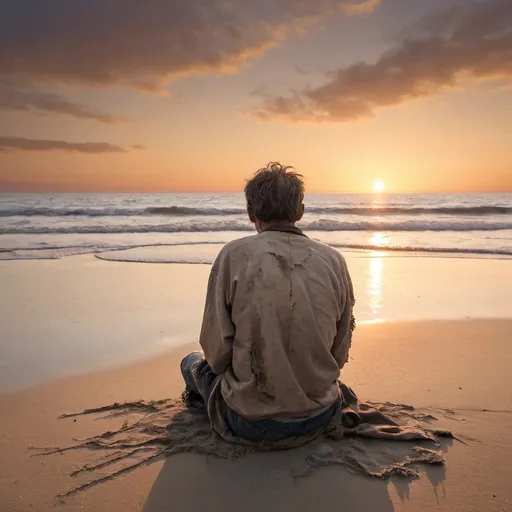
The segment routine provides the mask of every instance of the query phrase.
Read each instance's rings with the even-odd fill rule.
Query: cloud
[[[67,115],[83,119],[88,119],[111,125],[119,124],[128,122],[126,119],[110,115],[87,106],[72,102],[60,95],[22,88],[0,83],[0,110],[5,110],[54,113]]]
[[[499,78],[512,79],[512,0],[488,0],[484,1],[472,1],[425,18],[416,26],[405,32],[393,48],[384,54],[373,64],[359,63],[331,72],[326,83],[320,86],[292,92],[287,96],[267,97],[260,106],[250,113],[264,120],[282,119],[294,121],[342,122],[371,117],[379,108],[399,105],[410,100],[438,94],[447,88],[456,86],[462,77],[480,80]]]
[[[127,2],[123,0],[26,0],[20,1],[0,0],[0,75],[36,83],[62,83],[98,86],[113,85],[126,85],[145,90],[159,91],[173,79],[184,74],[232,71],[252,57],[260,55],[286,38],[325,18],[335,10],[351,15],[371,12],[382,0],[234,0],[150,0]]]
[[[33,151],[53,151],[55,150],[91,154],[114,153],[125,153],[131,149],[145,149],[144,146],[136,145],[125,147],[113,144],[102,142],[74,143],[56,140],[51,140],[31,139],[19,137],[0,136],[0,152],[12,150]]]
[[[366,0],[368,1],[354,2],[347,2],[342,5],[342,10],[348,15],[370,14],[372,12],[381,4],[382,0]]]

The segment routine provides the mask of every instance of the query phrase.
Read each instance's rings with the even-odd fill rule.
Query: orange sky
[[[512,49],[512,3],[508,0],[405,2],[398,0],[313,0],[309,2],[237,0],[229,3],[148,1],[132,9],[125,9],[121,0],[111,1],[107,12],[101,0],[91,0],[85,11],[82,2],[71,0],[56,9],[33,0],[21,3],[0,0],[0,10],[10,15],[0,18],[0,191],[75,192],[200,192],[241,191],[246,177],[273,159],[292,166],[305,175],[309,192],[370,192],[375,179],[383,180],[388,192],[512,192],[512,65],[507,57]]]

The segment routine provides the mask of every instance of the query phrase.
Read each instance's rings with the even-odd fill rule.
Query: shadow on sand
[[[386,481],[355,474],[343,466],[328,467],[318,470],[304,478],[295,478],[294,474],[306,458],[310,450],[308,446],[284,452],[253,453],[236,460],[224,460],[192,454],[183,454],[167,459],[147,498],[143,512],[162,512],[176,510],[183,512],[222,512],[241,510],[245,512],[302,511],[328,512],[351,511],[394,512],[394,506],[389,492],[392,485],[403,502],[410,498],[410,479],[394,476]],[[437,502],[440,487],[444,493],[445,469],[443,465],[421,465],[421,471],[430,480]],[[371,450],[371,444],[383,442],[370,440],[356,441],[346,439],[348,443],[362,443]],[[454,440],[442,440],[442,450],[446,453]],[[396,443],[384,442],[395,452],[397,447]]]
[[[424,465],[421,467],[422,479],[424,474],[431,483],[434,496],[437,503],[440,504],[440,498],[446,498],[446,491],[444,486],[444,482],[446,479],[446,469],[445,465],[438,465],[434,466],[430,465]],[[403,502],[410,500],[410,481],[393,476],[390,481],[393,485],[399,498]],[[444,454],[448,453],[449,449],[454,444],[454,439],[447,438],[440,441],[441,449]]]
[[[368,510],[382,512],[393,512],[393,506],[388,491],[387,482],[351,474],[343,467],[333,467],[320,470],[306,478],[293,479],[290,465],[298,454],[289,452],[271,453],[256,453],[235,461],[206,458],[192,454],[185,454],[167,460],[148,496],[143,512],[161,512],[175,510],[182,512],[203,511],[224,512],[241,510],[245,512],[301,511],[349,511]]]

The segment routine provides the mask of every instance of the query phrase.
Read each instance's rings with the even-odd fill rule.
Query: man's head
[[[303,201],[304,197],[304,183],[301,175],[293,171],[291,167],[282,165],[276,162],[271,162],[264,168],[257,171],[251,179],[246,182],[245,193],[249,218],[260,232],[266,225],[282,223],[294,224],[302,218],[304,211]]]

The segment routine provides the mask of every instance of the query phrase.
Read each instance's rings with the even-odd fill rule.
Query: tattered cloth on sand
[[[180,399],[117,403],[76,413],[61,415],[60,419],[92,414],[107,414],[106,419],[124,416],[128,417],[119,429],[104,432],[66,447],[50,448],[31,448],[38,451],[33,455],[48,455],[76,449],[106,450],[108,454],[84,465],[70,474],[74,476],[90,473],[99,475],[58,496],[64,498],[133,470],[158,458],[189,452],[228,459],[235,459],[256,451],[283,450],[304,446],[302,462],[293,473],[294,478],[308,476],[315,468],[332,465],[342,465],[350,471],[385,480],[393,475],[415,478],[419,477],[418,463],[444,464],[439,442],[441,437],[454,438],[450,431],[430,428],[436,417],[415,411],[414,407],[402,404],[369,402],[360,403],[351,389],[340,384],[344,399],[331,420],[326,426],[309,435],[289,438],[279,441],[254,443],[233,436],[226,424],[221,434],[213,430],[205,411],[186,408]],[[367,443],[357,438],[371,438],[387,441],[410,441],[401,445],[401,450],[390,449],[390,443]],[[109,467],[110,473],[97,473]],[[428,442],[428,447],[417,442]]]

